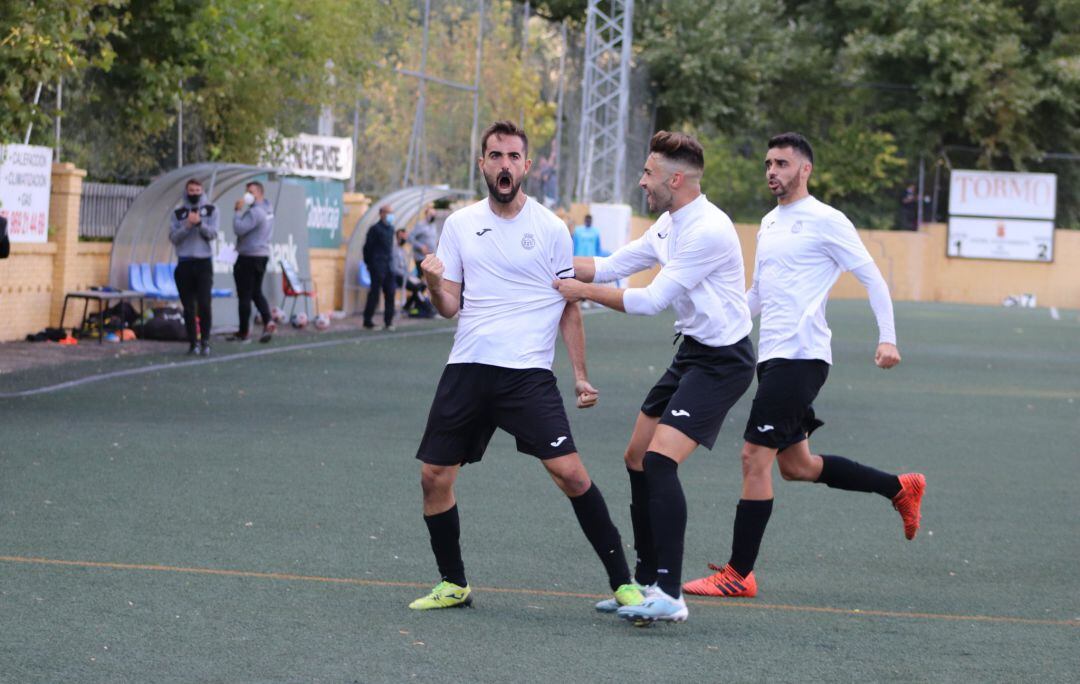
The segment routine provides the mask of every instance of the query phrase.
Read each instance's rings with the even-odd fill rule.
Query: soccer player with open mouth
[[[563,221],[519,189],[531,165],[525,131],[505,120],[489,126],[481,136],[482,157],[478,162],[489,189],[489,197],[448,216],[436,253],[427,255],[420,264],[434,305],[443,317],[459,316],[453,347],[435,394],[417,456],[420,461],[424,516],[441,579],[431,592],[409,604],[416,611],[469,605],[471,598],[459,541],[461,523],[453,486],[463,465],[479,461],[497,427],[515,436],[518,451],[538,458],[572,506],[581,527],[605,567],[614,599],[619,605],[634,605],[644,600],[640,588],[632,583],[620,536],[609,515],[603,496],[590,478],[578,454],[552,368],[556,335],[561,332],[574,372],[578,408],[595,406],[599,394],[587,379],[584,332],[579,305],[567,302],[550,286],[553,278],[573,278],[572,240]]]

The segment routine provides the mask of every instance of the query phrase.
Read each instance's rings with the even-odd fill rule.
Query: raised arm
[[[579,270],[576,275],[577,279],[587,282],[609,282],[624,278],[651,267],[659,262],[645,235],[620,248],[611,256],[585,259],[578,257],[573,261],[577,271],[579,259],[591,261],[591,274],[587,281]]]
[[[461,283],[444,279],[445,266],[436,254],[427,254],[421,264],[421,269],[428,288],[432,303],[438,312],[445,318],[451,318],[459,312],[461,299]]]

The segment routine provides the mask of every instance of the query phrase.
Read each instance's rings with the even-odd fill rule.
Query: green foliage
[[[728,132],[744,131],[756,121],[770,73],[784,63],[791,51],[787,43],[788,30],[782,21],[780,4],[772,0],[719,0],[715,2],[700,2],[696,0],[658,0],[644,4],[637,31],[640,36],[640,57],[648,66],[656,96],[658,127],[663,128],[686,122]]]
[[[587,0],[539,0],[529,2],[533,13],[553,22],[567,21],[577,25],[584,26],[588,4]],[[524,4],[525,0],[514,0],[518,4]]]
[[[392,72],[395,67],[418,71],[421,61],[420,26],[423,18],[418,15],[397,51],[397,60],[387,63],[387,68],[373,73],[362,100],[360,141],[357,153],[364,173],[357,180],[364,191],[378,194],[397,187],[403,176],[406,153],[418,95],[417,79]],[[519,6],[509,0],[488,0],[486,4],[481,77],[479,129],[498,119],[522,120],[530,140],[530,155],[534,158],[554,134],[554,103],[542,99],[539,73],[526,67],[521,58]],[[473,101],[470,93],[430,83],[426,88],[426,157],[421,169],[411,171],[423,182],[447,183],[460,188],[467,187],[470,161],[469,154]],[[472,0],[445,0],[433,14],[430,26],[427,73],[451,81],[470,85],[475,79],[477,23]],[[531,24],[530,42],[555,43],[558,34]]]
[[[718,156],[730,157],[731,140],[751,139],[760,147],[771,134],[794,129],[810,137],[819,157],[810,188],[826,201],[834,201],[860,225],[890,226],[899,188],[915,179],[920,155],[930,161],[953,150],[973,148],[979,151],[972,163],[980,168],[1047,170],[1059,173],[1059,215],[1064,226],[1080,224],[1080,169],[1042,159],[1046,152],[1080,153],[1080,4],[1074,0],[991,0],[958,2],[954,0],[755,0],[700,3],[687,0],[647,0],[639,3],[638,49],[651,74],[661,127],[695,127],[713,136]],[[751,195],[739,194],[732,206],[746,206]]]
[[[88,169],[95,179],[145,180],[174,164],[177,117],[181,101],[184,111],[186,160],[256,162],[270,128],[291,134],[308,127],[322,105],[344,107],[353,104],[358,87],[385,52],[383,43],[396,41],[395,33],[405,20],[401,5],[380,0],[257,0],[118,0],[95,4],[122,29],[103,36],[100,51],[110,59],[85,60],[72,72],[82,77],[70,84],[65,105],[65,157]]]
[[[119,34],[121,24],[125,19],[124,0],[24,0],[0,4],[0,143],[22,142],[27,127],[32,124],[41,127],[49,122],[53,107],[45,103],[44,95],[36,107],[33,100],[39,82],[49,89],[61,78],[75,76],[88,67],[108,68],[115,56],[109,40]]]
[[[704,150],[705,164],[702,188],[711,201],[724,210],[735,222],[755,224],[776,204],[765,183],[763,161],[766,147],[762,141],[737,140],[724,134],[699,135]]]

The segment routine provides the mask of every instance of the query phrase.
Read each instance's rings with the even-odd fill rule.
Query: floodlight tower
[[[578,171],[576,194],[578,201],[588,203],[592,201],[622,203],[625,180],[626,138],[629,105],[633,7],[633,0],[589,0],[587,16]]]

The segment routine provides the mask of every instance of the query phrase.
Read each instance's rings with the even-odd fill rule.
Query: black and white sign
[[[947,250],[948,257],[1048,262],[1053,260],[1054,222],[1056,215],[1056,174],[953,170],[951,174]]]
[[[950,217],[947,255],[951,257],[1049,262],[1053,260],[1053,221],[1000,218],[954,217]]]
[[[331,178],[345,180],[351,177],[353,166],[353,146],[351,138],[344,138],[301,134],[294,138],[278,138],[271,135],[270,148],[263,156],[263,163],[277,168],[284,175]]]

